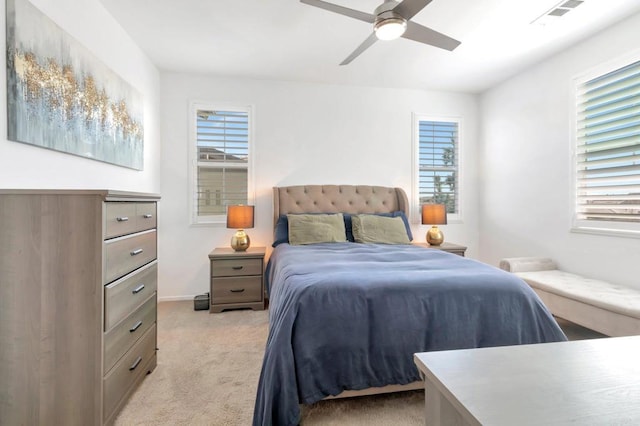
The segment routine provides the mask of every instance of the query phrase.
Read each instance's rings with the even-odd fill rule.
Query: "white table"
[[[635,336],[530,345],[420,353],[414,354],[414,361],[425,379],[425,396],[427,425],[603,425],[640,425],[640,336]]]

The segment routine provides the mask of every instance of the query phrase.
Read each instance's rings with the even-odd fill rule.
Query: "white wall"
[[[579,44],[481,95],[481,172],[482,184],[479,259],[496,265],[502,257],[525,256],[550,256],[565,270],[640,288],[640,239],[569,233],[573,209],[572,192],[572,148],[571,129],[574,124],[572,113],[572,86],[574,77],[594,67],[639,48],[640,13]]]
[[[159,91],[160,77],[158,71],[98,0],[29,0],[59,26],[87,48],[100,60],[141,93],[144,98],[144,124],[145,138],[144,171],[138,171],[34,146],[6,140],[6,85],[0,85],[0,172],[0,188],[83,188],[96,189],[100,188],[148,192],[160,192],[160,175]],[[6,81],[6,56],[2,54],[1,76]],[[3,0],[0,19],[5,22],[6,4]],[[3,29],[0,44],[6,45],[6,35]]]
[[[161,299],[189,298],[196,294],[208,291],[209,279],[208,253],[215,247],[228,246],[233,231],[220,226],[214,227],[190,226],[188,203],[189,102],[195,100],[216,102],[228,105],[253,105],[254,111],[256,227],[248,231],[253,246],[269,246],[272,242],[272,187],[301,184],[370,184],[401,187],[411,195],[412,145],[412,112],[435,115],[458,116],[464,120],[463,163],[464,223],[443,226],[446,240],[468,245],[470,257],[475,254],[478,240],[477,225],[477,175],[476,170],[477,100],[474,96],[448,93],[236,79],[224,79],[194,75],[163,73],[161,78],[162,132],[162,208],[160,218],[160,274],[159,295]],[[427,228],[416,224],[413,229],[417,241],[424,241]]]

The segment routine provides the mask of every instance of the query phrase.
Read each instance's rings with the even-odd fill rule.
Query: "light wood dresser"
[[[0,425],[21,424],[99,425],[112,423],[120,410],[145,375],[156,367],[157,211],[158,195],[104,190],[0,190]]]

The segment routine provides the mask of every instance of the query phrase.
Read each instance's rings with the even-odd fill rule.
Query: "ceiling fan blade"
[[[433,0],[404,0],[393,9],[393,11],[399,14],[408,21],[410,19],[418,13]]]
[[[344,61],[339,64],[341,65],[347,65],[368,48],[375,43],[378,39],[374,32],[361,44],[360,44],[356,50],[349,55]]]
[[[376,16],[371,14],[348,8],[330,3],[320,0],[299,0],[303,3],[306,4],[327,10],[333,12],[357,19],[366,22],[371,23],[375,23]]]
[[[443,34],[414,22],[409,21],[407,24],[407,28],[402,37],[408,39],[440,48],[451,51],[453,50],[461,44],[461,42]]]

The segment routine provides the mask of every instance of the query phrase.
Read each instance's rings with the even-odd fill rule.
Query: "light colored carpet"
[[[256,390],[267,333],[268,311],[233,310],[220,314],[211,314],[207,311],[193,311],[193,302],[166,302],[158,304],[158,365],[152,374],[148,375],[117,418],[115,425],[247,425],[251,423]]]
[[[166,302],[158,304],[158,365],[152,374],[148,375],[117,418],[115,425],[251,425],[255,395],[268,329],[268,311],[237,310],[216,314],[193,310],[193,302]],[[401,393],[325,401],[303,407],[302,422],[304,426],[322,425],[385,426],[393,424],[424,425],[424,391],[411,391]],[[602,336],[559,319],[561,325],[571,340]]]

